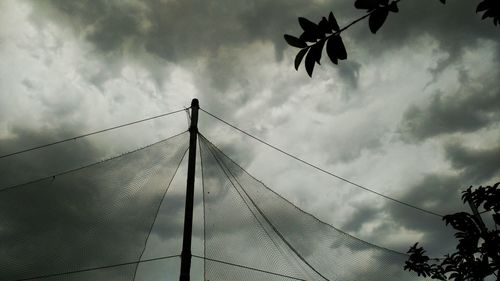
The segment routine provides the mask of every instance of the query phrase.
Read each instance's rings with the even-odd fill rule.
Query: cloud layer
[[[336,67],[324,61],[310,80],[301,68],[297,73],[293,68],[294,50],[286,46],[282,36],[301,32],[296,17],[303,16],[315,21],[332,10],[342,26],[361,15],[350,0],[322,1],[289,0],[271,1],[132,0],[122,1],[54,1],[4,1],[0,3],[0,92],[0,150],[2,154],[188,106],[192,97],[200,98],[202,108],[295,155],[368,187],[414,205],[441,213],[455,212],[464,208],[459,201],[460,190],[471,185],[490,184],[499,178],[500,97],[498,29],[475,13],[475,4],[455,1],[442,5],[437,1],[400,1],[400,13],[391,15],[377,35],[370,34],[366,22],[358,23],[343,34],[350,58]],[[423,242],[431,254],[442,254],[454,249],[450,228],[446,229],[440,220],[404,207],[317,173],[201,114],[200,131],[261,180],[307,211],[359,238],[401,251],[417,241]],[[180,114],[171,119],[159,120],[82,140],[1,162],[3,187],[86,164],[142,146],[187,129],[186,115]],[[170,248],[171,236],[177,237],[182,220],[182,187],[166,199],[170,202],[158,218],[172,223],[155,228],[147,253],[150,257]],[[237,240],[243,237],[224,228],[219,234]],[[2,213],[15,225],[17,216],[4,208]],[[198,225],[195,244],[200,247],[202,230]],[[71,214],[66,205],[60,213]],[[81,203],[93,201],[85,196]],[[196,213],[202,210],[198,200]],[[12,237],[23,237],[18,233],[11,233]],[[7,228],[0,224],[0,233]]]

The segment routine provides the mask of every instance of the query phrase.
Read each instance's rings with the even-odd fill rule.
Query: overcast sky
[[[293,62],[297,49],[288,47],[283,39],[284,32],[298,36],[301,32],[296,17],[304,16],[316,22],[333,10],[341,27],[364,13],[354,8],[352,0],[274,0],[231,1],[177,0],[11,1],[0,1],[0,154],[187,107],[196,96],[202,108],[279,147],[327,170],[394,198],[443,214],[461,210],[460,191],[469,186],[491,184],[499,180],[500,170],[500,40],[498,27],[474,12],[478,1],[450,1],[444,6],[437,0],[405,0],[400,2],[400,13],[390,15],[386,23],[376,35],[371,35],[366,20],[343,32],[349,58],[336,67],[324,58],[310,79],[303,68],[295,71]],[[415,241],[422,241],[431,255],[440,255],[453,250],[454,246],[450,230],[445,228],[439,218],[401,206],[320,173],[258,143],[200,113],[200,131],[255,176],[307,211],[356,237],[398,251],[406,251]],[[125,152],[183,131],[187,128],[187,116],[181,114],[79,141],[58,149],[23,155],[16,167],[7,168],[10,160],[3,158],[2,187],[51,174]]]

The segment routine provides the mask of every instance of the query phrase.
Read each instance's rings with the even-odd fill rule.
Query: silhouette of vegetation
[[[374,34],[382,27],[390,13],[399,13],[398,3],[402,0],[355,0],[354,5],[356,9],[366,10],[366,14],[342,28],[340,28],[332,11],[327,18],[323,17],[317,24],[303,17],[299,17],[298,20],[303,32],[299,37],[287,34],[284,37],[288,44],[292,46],[300,49],[295,58],[295,68],[297,70],[305,56],[305,70],[311,78],[312,76],[315,64],[321,64],[321,60],[323,49],[326,42],[326,52],[331,62],[338,65],[338,61],[347,59],[347,52],[341,37],[341,33],[353,25],[367,18],[370,31]],[[478,5],[476,9],[476,13],[483,12],[482,19],[492,18],[495,26],[500,24],[500,0],[483,0]],[[446,0],[438,0],[445,5]]]
[[[444,216],[443,220],[457,230],[455,236],[458,240],[457,251],[452,254],[448,254],[442,259],[432,261],[425,253],[424,249],[416,244],[410,248],[408,252],[411,255],[405,264],[404,269],[409,271],[413,271],[422,276],[440,280],[469,281],[481,281],[488,277],[499,279],[500,259],[500,232],[497,228],[500,223],[500,181],[492,186],[480,187],[474,190],[470,187],[463,192],[462,198],[463,202],[471,205],[472,213],[462,212]],[[492,212],[492,218],[495,226],[495,230],[491,230],[486,227],[477,211],[476,207],[483,208],[485,212]]]

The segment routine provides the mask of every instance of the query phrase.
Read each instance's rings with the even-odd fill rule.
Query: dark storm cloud
[[[338,72],[341,78],[348,82],[349,85],[353,88],[357,88],[358,85],[359,71],[361,67],[361,64],[353,60],[350,60],[343,63],[338,66]]]
[[[444,147],[445,156],[455,171],[447,175],[435,173],[428,174],[420,181],[409,187],[407,192],[399,199],[405,202],[445,215],[468,209],[460,200],[462,191],[472,185],[476,187],[480,185],[491,184],[497,181],[500,174],[500,146],[484,149],[475,149],[452,142]],[[439,218],[389,201],[385,206],[360,208],[349,218],[348,223],[344,225],[342,229],[357,231],[366,223],[375,222],[382,218],[381,214],[387,214],[390,218],[376,228],[368,239],[372,241],[383,241],[385,237],[389,237],[402,228],[414,232],[423,234],[420,241],[430,251],[431,255],[442,254],[442,250],[447,249],[451,250],[456,242],[452,239],[453,229],[445,226],[443,221]],[[402,245],[395,242],[392,247],[402,249],[409,248],[410,244]]]
[[[411,187],[411,190],[401,199],[407,202],[411,202],[418,206],[423,206],[439,212],[444,215],[458,212],[464,210],[469,210],[467,206],[462,205],[461,199],[461,192],[471,185],[478,186],[477,182],[472,182],[466,173],[461,173],[457,175],[445,176],[435,174],[427,176],[420,182]],[[450,238],[455,231],[450,227],[445,227],[442,221],[431,216],[427,216],[418,212],[393,206],[390,209],[392,219],[398,224],[397,227],[401,227],[423,233],[423,237],[418,241],[430,251],[431,255],[444,254],[442,251],[452,251],[456,241]],[[500,169],[497,165],[494,176],[486,180],[487,183],[492,183],[499,175]]]
[[[480,82],[473,81],[466,76],[468,75],[462,75],[461,83],[457,92],[453,93],[436,93],[426,105],[413,105],[408,108],[404,115],[400,126],[400,130],[405,140],[410,141],[419,141],[436,136],[444,134],[473,132],[497,123],[500,121],[500,87],[497,77],[494,73],[491,77],[484,77],[484,80]]]
[[[373,206],[358,206],[354,213],[349,219],[349,221],[342,226],[342,229],[350,233],[356,233],[360,230],[364,223],[377,219],[377,214],[381,209]]]
[[[34,1],[33,21],[39,23],[48,19],[57,24],[70,27],[78,37],[84,38],[93,45],[106,66],[100,70],[90,69],[78,69],[84,78],[104,91],[102,87],[107,80],[118,76],[122,66],[120,60],[138,61],[148,67],[159,84],[166,76],[156,64],[177,63],[200,59],[206,62],[208,69],[195,72],[195,83],[207,98],[207,108],[214,108],[216,113],[233,110],[234,105],[246,105],[263,89],[263,85],[252,86],[252,80],[258,80],[260,73],[257,63],[237,60],[246,55],[250,44],[271,42],[276,51],[276,59],[280,59],[285,46],[282,33],[300,33],[296,18],[303,15],[315,21],[333,9],[341,24],[359,13],[352,6],[353,1],[312,3],[308,1],[168,1],[55,1]],[[479,21],[472,5],[451,3],[444,7],[435,1],[402,1],[400,14],[390,16],[387,23],[376,36],[370,36],[366,21],[346,32],[351,42],[377,56],[383,53],[412,43],[415,38],[428,35],[437,40],[441,49],[450,55],[438,64],[435,73],[458,61],[466,48],[474,48],[480,39],[496,39],[497,34],[490,22]],[[498,122],[498,82],[486,80],[483,86],[464,82],[459,93],[451,98],[451,93],[437,94],[429,105],[420,105],[408,110],[402,125],[402,130],[408,138],[420,140],[441,134],[457,132],[472,132]],[[451,143],[444,147],[446,156],[459,175],[430,174],[412,187],[401,200],[443,212],[454,211],[460,208],[458,188],[463,188],[467,179],[486,180],[498,174],[498,148],[482,150]],[[375,211],[386,212],[395,222],[381,223],[368,240],[380,241],[403,228],[424,234],[425,245],[439,250],[453,243],[449,232],[442,232],[442,221],[424,218],[420,213],[388,204],[382,208],[374,207],[360,208],[345,226],[345,230],[357,232],[366,224],[380,220],[381,215],[374,215]],[[56,170],[92,160],[101,155],[101,150],[90,145],[79,149],[68,147],[66,151],[47,158],[54,163],[35,161],[30,156],[12,167],[13,182],[26,179],[29,169],[36,171],[31,177],[39,176],[42,168]],[[330,243],[323,237],[303,236],[302,221],[271,204],[267,210],[280,219],[283,230],[297,241],[296,246],[308,256],[314,250],[349,250],[361,252],[368,247],[364,244],[347,245],[345,241]],[[41,194],[39,199],[55,200],[52,209],[42,211],[39,215],[65,214],[59,220],[71,229],[79,230],[86,221],[74,208],[94,208],[97,213],[106,205],[95,204],[95,194],[84,193],[85,189],[77,186],[74,194],[68,194],[66,198],[75,204],[67,204],[59,197],[47,198],[48,194]],[[243,243],[238,246],[251,252],[255,240],[245,239],[244,233],[252,226],[242,225],[235,212],[225,212],[221,215],[235,215],[232,220],[221,218],[221,227],[208,234],[207,238],[232,238]],[[179,196],[172,196],[172,203],[159,217],[159,221],[169,221],[170,225],[159,225],[154,232],[163,240],[179,236],[180,224],[178,217],[182,204]],[[358,84],[359,74],[364,62],[351,57],[346,63],[338,67],[338,74],[354,89]],[[310,80],[299,80],[282,87],[272,85],[269,106],[284,104],[300,84]],[[16,143],[21,147],[31,146],[21,142],[31,140],[35,143],[46,143],[48,138],[38,139],[29,131],[17,133],[17,138],[0,143],[0,150],[10,151]],[[347,162],[358,157],[364,147],[380,147],[380,138],[361,135],[366,144],[343,158]],[[144,230],[126,228],[118,221],[110,227],[126,230],[112,242],[117,244],[136,239],[130,237]],[[35,213],[35,205],[10,216],[6,222],[18,226],[24,213]],[[119,214],[138,223],[141,214],[129,210]],[[50,107],[53,118],[63,115],[69,108]],[[97,248],[107,249],[108,235],[93,244]],[[11,235],[8,240],[20,239],[26,236],[4,232],[0,222],[0,235]],[[401,271],[400,263],[388,261],[381,266],[377,259],[378,268],[390,263],[394,271]],[[0,213],[10,214],[5,206],[18,210],[13,202],[0,207]],[[243,159],[250,159],[254,152],[250,150],[237,153]],[[56,225],[56,221],[44,225],[40,221],[30,226],[44,228]],[[11,246],[8,253],[24,253],[27,249]],[[32,80],[25,80],[24,86],[32,91],[36,85]],[[319,236],[327,232],[317,230],[314,226],[308,229]],[[215,206],[222,201],[222,192],[219,199],[207,202]],[[76,160],[59,159],[63,155],[71,154]],[[366,278],[366,271],[355,271],[361,275],[356,280]],[[80,243],[61,239],[61,245]],[[110,260],[121,253],[111,251],[108,256]],[[56,252],[56,247],[50,243],[42,246],[55,248],[46,253]],[[236,90],[240,91],[230,97],[227,93]],[[229,151],[233,148],[233,143],[223,149]],[[69,263],[82,262],[77,257]],[[145,58],[143,54],[152,55],[153,59]],[[391,246],[406,247],[395,242]],[[103,261],[96,257],[92,262]],[[70,222],[70,216],[78,219]]]
[[[472,148],[466,147],[458,143],[452,143],[445,146],[445,153],[452,165],[452,167],[459,171],[463,175],[462,186],[464,188],[470,185],[476,185],[481,183],[492,184],[487,181],[494,180],[500,169],[500,146],[489,148]]]
[[[229,48],[241,48],[237,52],[240,57],[249,51],[245,47],[255,42],[270,42],[274,45],[277,59],[281,58],[286,45],[282,37],[284,33],[298,34],[300,29],[297,20],[297,16],[303,16],[315,21],[328,14],[330,10],[334,11],[341,25],[345,25],[352,19],[362,15],[362,11],[354,9],[352,1],[323,1],[316,3],[298,0],[290,1],[203,1],[199,0],[177,1],[148,0],[144,1],[75,1],[54,0],[32,2],[38,9],[34,21],[47,17],[58,23],[64,23],[72,27],[76,34],[85,38],[108,57],[131,58],[145,52],[172,62],[179,62],[201,58],[208,59],[208,71],[200,74],[211,77],[210,87],[215,87],[216,91],[226,91],[229,84],[244,85],[248,75],[234,66],[234,58],[221,56]],[[434,72],[438,72],[450,64],[456,62],[467,48],[475,47],[481,39],[497,40],[497,29],[489,22],[480,20],[475,13],[475,3],[452,2],[442,5],[437,1],[401,1],[400,6],[400,13],[390,15],[385,25],[376,36],[370,34],[366,20],[345,32],[345,36],[351,39],[352,49],[360,48],[376,55],[392,49],[414,44],[415,40],[423,36],[430,36],[438,42],[440,49],[450,55],[438,63]],[[340,77],[346,80],[350,86],[356,87],[362,63],[352,56],[347,63],[338,67]],[[207,84],[199,84],[200,89]],[[141,63],[151,64],[145,60]]]
[[[452,250],[455,241],[451,238],[453,233],[450,228],[446,228],[441,218],[392,202],[386,202],[385,204],[357,211],[347,219],[348,223],[342,226],[342,229],[350,229],[352,233],[361,232],[361,228],[366,225],[372,225],[372,229],[367,233],[362,234],[363,239],[400,251],[404,252],[415,242],[421,242],[430,251],[430,255],[445,254],[441,251]],[[427,176],[419,182],[411,186],[404,196],[397,198],[404,202],[430,210],[447,214],[461,210],[460,198],[461,178],[454,176],[446,176],[433,174]],[[411,241],[407,239],[397,239],[402,231],[417,241]]]
[[[390,14],[385,24],[376,35],[371,35],[365,21],[364,27],[355,29],[352,33],[357,43],[374,54],[380,54],[386,49],[399,48],[403,46],[414,44],[420,36],[429,36],[437,41],[441,50],[447,53],[448,57],[439,61],[433,72],[438,73],[449,65],[456,62],[463,54],[466,49],[476,47],[481,40],[492,40],[498,42],[498,29],[489,21],[482,21],[479,14],[475,13],[477,2],[471,1],[448,1],[444,6],[438,1],[400,1],[399,6],[401,11],[397,14]],[[499,50],[497,46],[497,56]]]
[[[145,65],[156,79],[159,86],[166,75],[159,72],[157,64],[168,65],[168,62],[181,63],[200,59],[206,63],[206,68],[196,75],[196,86],[209,96],[222,98],[227,95],[226,91],[234,91],[248,86],[248,78],[255,74],[252,65],[236,65],[243,62],[238,60],[249,52],[248,46],[255,43],[271,43],[275,51],[274,59],[281,60],[286,45],[282,34],[300,32],[297,17],[304,16],[312,19],[319,18],[333,8],[339,13],[352,11],[350,2],[322,1],[318,3],[303,0],[285,1],[202,1],[198,0],[178,1],[162,1],[158,0],[138,1],[55,1],[33,1],[36,11],[32,17],[36,23],[50,21],[70,27],[78,37],[82,37],[93,44],[100,55],[106,60],[130,60]],[[354,85],[357,68],[353,63],[341,68],[341,75],[349,79],[350,83]],[[121,67],[115,67],[105,73],[95,73],[96,85],[102,84],[105,80],[118,74],[108,73],[119,71]],[[238,99],[244,101],[251,99],[254,94],[263,89],[247,89]],[[118,63],[109,61],[110,66]]]
[[[195,56],[212,54],[222,46],[243,46],[255,40],[269,40],[276,44],[280,54],[285,45],[282,34],[296,24],[297,16],[315,14],[332,6],[331,2],[312,4],[308,1],[245,1],[237,2],[188,0],[190,1],[157,1],[153,0],[143,1],[84,1],[72,2],[60,0],[55,0],[42,3],[33,2],[40,6],[50,15],[57,16],[74,27],[75,31],[83,35],[101,51],[105,52],[124,51],[128,41],[141,45],[149,52],[170,61],[177,61]]]
[[[0,189],[9,186],[48,176],[63,171],[76,168],[83,165],[98,161],[102,158],[103,150],[82,139],[71,143],[67,143],[54,147],[50,147],[46,149],[12,156],[7,158],[0,159],[1,170],[3,175],[10,175],[7,177],[1,177]],[[10,131],[13,136],[5,139],[0,139],[0,155],[8,154],[19,150],[36,146],[52,142],[59,139],[64,139],[74,135],[73,130],[69,128],[62,130],[58,128],[49,129],[48,127],[35,130],[17,125],[10,128]]]
[[[241,58],[252,55],[251,45],[255,43],[271,43],[275,50],[275,59],[280,60],[286,47],[282,35],[286,33],[297,34],[301,31],[296,19],[300,15],[316,21],[333,9],[340,24],[345,25],[352,19],[361,15],[362,11],[354,9],[352,1],[322,1],[318,3],[298,0],[290,1],[201,1],[197,0],[179,1],[72,1],[54,0],[32,2],[36,9],[32,17],[35,22],[51,21],[71,27],[77,36],[83,37],[94,45],[98,53],[109,67],[98,71],[94,69],[80,69],[82,76],[102,90],[102,85],[108,80],[120,75],[123,61],[129,60],[144,65],[149,71],[157,86],[161,86],[169,74],[161,68],[171,62],[181,64],[201,60],[204,66],[200,69],[196,66],[194,72],[194,85],[203,95],[209,98],[204,101],[205,107],[220,113],[232,114],[229,110],[230,106],[243,107],[264,91],[266,86],[255,81],[267,78],[259,73],[259,62],[246,61]],[[377,57],[387,51],[414,44],[415,40],[423,36],[429,36],[438,41],[440,49],[451,55],[436,68],[442,68],[457,61],[465,49],[475,47],[479,39],[496,39],[496,30],[491,23],[480,21],[474,13],[474,5],[450,3],[443,7],[438,1],[401,1],[399,14],[391,14],[385,25],[376,36],[370,34],[365,21],[345,32],[348,50],[363,49]],[[357,87],[362,65],[370,61],[360,60],[355,51],[348,61],[335,67],[340,78],[353,90]],[[306,82],[300,80],[293,83],[277,83],[272,89],[273,96],[266,102],[270,106],[279,106],[291,97],[290,91],[297,91],[296,83]],[[409,110],[408,116],[421,114],[419,110]],[[423,134],[428,133],[425,129],[415,128]],[[474,121],[467,120],[461,127]]]

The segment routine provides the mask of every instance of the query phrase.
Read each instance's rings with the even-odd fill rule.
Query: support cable
[[[370,192],[386,199],[397,203],[420,211],[428,214],[442,218],[444,216],[434,211],[427,210],[422,208],[405,202],[388,196],[347,179],[326,170],[318,166],[306,161],[271,144],[241,129],[217,116],[212,114],[208,112],[202,108],[200,108],[201,111],[225,124],[230,127],[267,146],[281,153],[298,161],[319,171],[325,174],[338,179],[368,192]]]
[[[269,225],[278,236],[289,248],[296,256],[312,270],[325,280],[331,281],[323,275],[315,268],[295,249],[284,237],[281,233],[267,217],[263,212],[256,204],[252,198],[251,198],[232,173],[222,161],[218,159],[214,152],[211,149],[210,151],[215,159],[216,159],[219,166],[222,170],[227,169],[228,171],[245,194],[246,196],[251,202],[254,207]],[[237,188],[226,172],[224,172],[226,176],[231,183],[235,190],[239,190]],[[243,200],[242,194],[238,191],[238,193]]]
[[[155,145],[169,140],[178,136],[182,135],[187,132],[187,130],[180,133],[176,134],[172,136],[158,141],[142,147],[123,153],[119,155],[108,158],[79,167],[61,172],[48,176],[36,179],[26,182],[9,186],[8,187],[0,188],[0,193],[6,191],[16,188],[28,185],[34,183],[49,179],[54,179],[59,176],[78,171],[87,168],[106,162],[128,155]]]
[[[147,243],[152,232],[153,228],[158,216],[160,209],[171,184],[176,175],[181,164],[189,148],[187,148],[183,154],[183,155],[180,160],[164,192],[156,210],[153,220],[151,224],[146,238],[144,242],[144,246],[139,257],[139,261],[141,260],[146,249]],[[135,281],[136,276],[139,264],[137,263],[135,267],[133,276],[132,281]]]
[[[19,154],[51,146],[62,143],[79,139],[85,137],[97,134],[116,129],[124,127],[143,122],[151,120],[170,115],[181,112],[187,110],[186,108],[162,114],[146,118],[123,124],[91,132],[76,136],[61,140],[50,143],[45,144],[17,151],[0,156],[0,159]]]
[[[201,173],[202,175],[201,179],[202,191],[203,216],[203,256],[206,256],[206,211],[205,206],[206,208],[205,201],[205,181],[204,183],[205,177],[203,159],[203,153],[201,153],[202,150],[201,145],[201,141],[199,140],[198,142],[200,158]],[[204,258],[203,263],[203,280],[207,280],[206,275],[206,262]]]
[[[79,270],[62,272],[58,273],[49,274],[19,279],[13,280],[10,281],[24,281],[40,279],[60,276],[73,274],[86,272],[98,270],[111,268],[129,265],[149,262],[168,259],[176,257],[178,257],[181,255],[173,255],[169,256],[166,256],[148,259],[140,261],[128,262],[123,263],[104,266],[98,267],[88,268]]]
[[[233,266],[237,267],[251,270],[259,272],[273,275],[302,281],[307,281],[304,279],[302,279],[295,277],[282,274],[264,270],[252,267],[237,264],[220,260],[204,257],[192,254],[193,257],[201,259],[215,262]]]
[[[283,252],[284,250],[276,241],[264,225],[255,212],[250,206],[247,200],[235,186],[230,177],[228,171],[235,180],[236,180],[234,175],[230,171],[226,166],[227,173],[220,161],[215,155],[211,148],[210,149],[210,144],[203,135],[199,133],[200,137],[200,141],[201,140],[207,143],[203,144],[206,145],[208,150],[221,169],[221,170],[229,180],[231,184],[235,189],[245,205],[259,225],[266,235],[271,241],[284,258],[291,262],[291,261],[287,259],[286,253]]]

